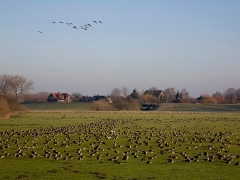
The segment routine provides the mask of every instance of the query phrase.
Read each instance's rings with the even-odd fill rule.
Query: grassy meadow
[[[155,111],[167,112],[165,111],[173,112],[177,111],[178,112],[217,112],[230,113],[228,112],[235,113],[240,113],[240,104],[232,104],[234,105],[228,104],[200,104],[182,103],[184,104],[178,103],[162,103],[158,109]],[[75,112],[89,111],[93,111],[92,103],[79,102],[75,103],[50,103],[44,102],[46,103],[30,103],[22,104],[26,107],[32,112],[42,112],[40,111],[47,112],[45,111],[52,112],[60,112],[64,111]],[[140,111],[140,106],[139,109]]]
[[[92,103],[73,103],[75,102],[69,103],[52,103],[45,102],[41,103],[25,103],[22,105],[26,107],[30,110],[28,111],[39,111],[69,111],[73,112],[80,111],[93,111]]]
[[[228,112],[236,113],[240,113],[240,104],[200,104],[182,103],[163,103],[159,109],[157,110],[162,111],[172,111],[189,112],[217,112],[230,113]]]
[[[240,149],[240,144],[239,140],[240,134],[240,114],[214,113],[166,113],[157,111],[145,112],[140,111],[132,112],[66,112],[56,112],[41,111],[14,115],[10,119],[0,120],[0,166],[1,170],[0,179],[232,179],[239,179]]]

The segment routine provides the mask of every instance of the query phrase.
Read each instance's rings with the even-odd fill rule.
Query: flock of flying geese
[[[85,24],[79,27],[83,30],[89,30],[87,29],[93,26],[89,23],[87,24]],[[73,25],[73,23],[66,23],[67,25],[72,27],[74,29],[78,29],[77,26]],[[93,21],[93,23],[98,24],[102,24],[102,21]],[[58,23],[63,24],[65,23],[61,21]],[[51,22],[54,24],[56,24],[56,22],[54,21]],[[42,31],[38,31],[40,33],[44,33]]]

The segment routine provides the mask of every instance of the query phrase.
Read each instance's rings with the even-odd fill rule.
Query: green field
[[[184,104],[178,103],[171,103],[169,104],[165,103],[157,110],[162,111],[173,111],[190,112],[232,112],[240,113],[240,104],[198,104],[182,103]]]
[[[15,115],[10,118],[0,121],[0,166],[1,170],[0,179],[230,179],[239,179],[240,147],[239,137],[240,135],[240,114],[220,113],[165,113],[157,111],[145,112],[140,111],[132,112],[49,112],[39,112],[41,111]]]
[[[164,112],[168,111],[170,112],[174,111],[181,112],[221,112],[240,113],[240,104],[236,104],[232,105],[228,104],[197,104],[185,103],[181,104],[177,103],[162,103],[161,105],[160,103],[160,108],[155,111],[160,111]],[[77,102],[79,103],[32,103],[22,104],[29,109],[29,111],[35,112],[44,111],[50,111],[54,112],[59,111],[67,111],[74,112],[89,111],[93,111],[92,103],[81,103]]]
[[[93,111],[92,104],[93,103],[50,103],[44,102],[46,103],[26,103],[22,105],[26,107],[30,110],[28,111],[69,111],[73,112],[84,111]]]

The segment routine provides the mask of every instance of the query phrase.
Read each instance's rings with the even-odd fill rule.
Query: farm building
[[[110,97],[106,96],[103,96],[98,95],[94,96],[83,96],[81,100],[79,101],[82,102],[92,102],[96,101],[101,100],[111,103],[112,103],[112,101]]]
[[[147,94],[157,97],[159,99],[164,99],[164,92],[161,90],[146,90],[144,93],[144,95]]]
[[[61,93],[57,92],[59,93],[52,93],[48,96],[47,101],[50,102],[71,102],[70,97],[71,96],[67,93]]]

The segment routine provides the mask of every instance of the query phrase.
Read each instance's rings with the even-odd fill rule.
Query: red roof
[[[52,95],[54,98],[55,99],[59,100],[63,100],[70,96],[68,93],[61,93],[57,92],[59,93],[51,93],[50,96]]]

